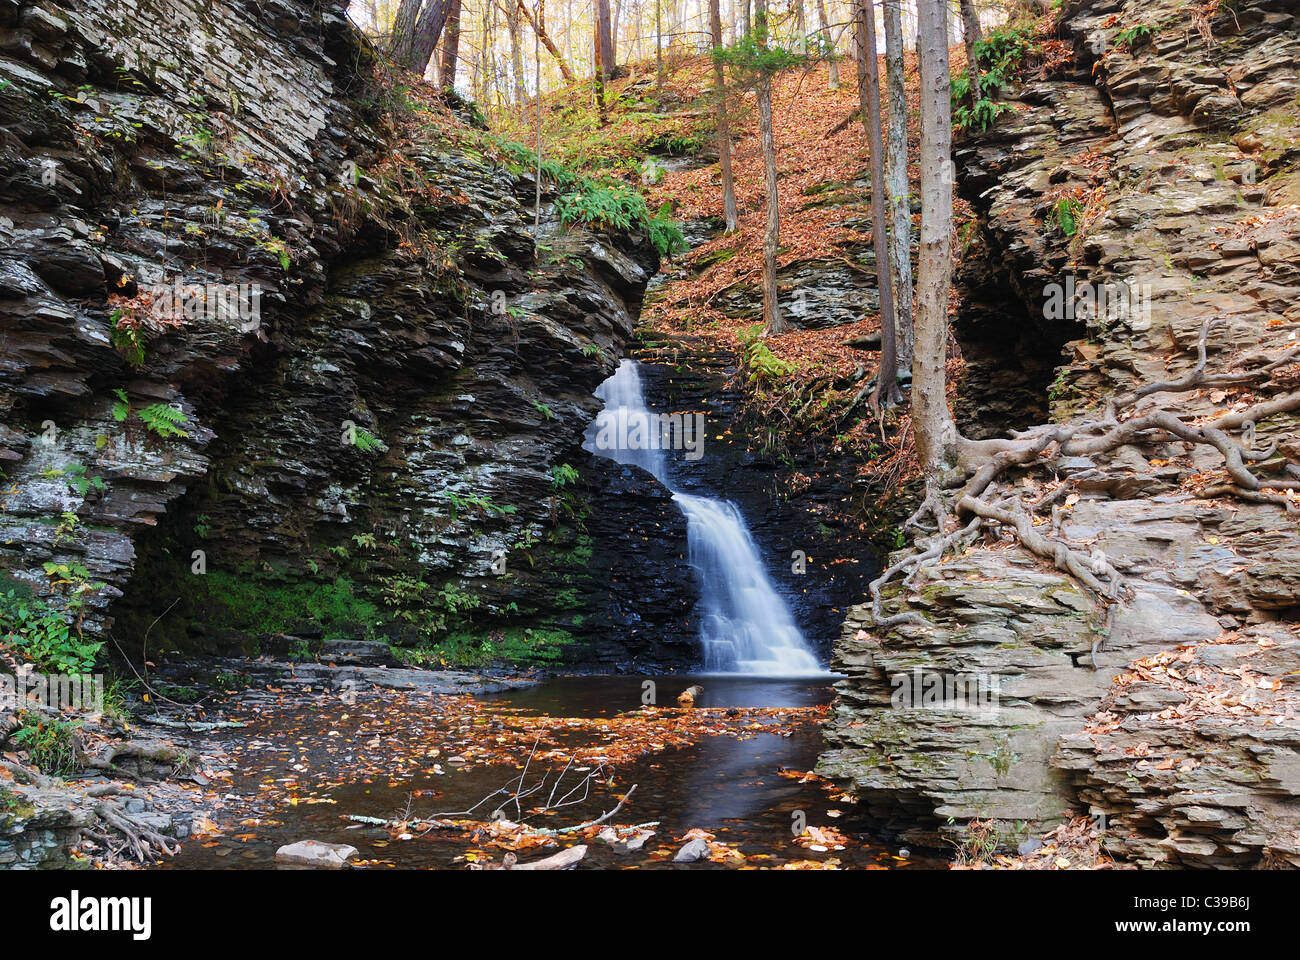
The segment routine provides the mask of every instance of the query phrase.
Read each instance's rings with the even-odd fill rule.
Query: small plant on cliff
[[[580,476],[579,471],[568,463],[553,466],[551,471],[552,477],[552,483],[555,488],[560,489],[568,485],[577,483]]]
[[[1141,46],[1152,38],[1157,30],[1154,26],[1147,24],[1139,24],[1122,30],[1116,35],[1115,40],[1116,45],[1132,50]]]
[[[760,337],[763,328],[763,324],[758,324],[738,333],[743,349],[744,367],[748,374],[748,380],[752,383],[783,378],[795,372],[796,368],[791,364],[778,358]]]
[[[950,87],[954,122],[960,127],[987,130],[1000,115],[1012,109],[1009,105],[993,100],[1000,90],[1018,77],[1035,46],[1032,26],[1007,26],[992,31],[974,45],[979,72],[981,97],[972,108],[970,101],[972,64],[952,79]]]
[[[159,402],[134,411],[124,389],[119,388],[114,390],[115,400],[112,411],[115,420],[120,423],[126,423],[134,412],[147,430],[164,439],[175,437],[189,437],[188,433],[178,426],[188,422],[188,416],[177,407]]]
[[[1078,219],[1083,211],[1083,206],[1080,201],[1072,197],[1063,197],[1051,209],[1051,216],[1065,237],[1072,237],[1078,232]]]
[[[63,673],[86,673],[92,668],[102,644],[83,639],[79,627],[70,625],[65,615],[40,599],[16,590],[10,590],[0,596],[0,635],[40,669]]]

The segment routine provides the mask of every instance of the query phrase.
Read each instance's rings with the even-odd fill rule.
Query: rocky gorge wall
[[[1204,330],[1204,377],[1270,367],[1256,376],[1146,394],[1132,407],[1135,416],[1166,409],[1188,422],[1216,421],[1249,451],[1261,489],[1233,493],[1216,449],[1140,430],[1112,451],[1082,458],[1048,453],[1038,465],[1010,474],[1028,502],[1050,497],[1050,529],[1075,548],[1111,563],[1127,584],[1122,603],[1098,596],[1005,536],[992,535],[886,594],[885,615],[913,611],[921,621],[876,629],[870,603],[852,609],[833,663],[842,673],[818,771],[848,785],[869,817],[914,843],[959,839],[970,819],[996,819],[1012,845],[1078,812],[1098,818],[1106,852],[1146,866],[1300,866],[1300,732],[1295,675],[1300,668],[1300,537],[1292,492],[1259,493],[1291,478],[1300,449],[1295,352],[1300,332],[1300,18],[1284,0],[1241,0],[1198,22],[1195,9],[1169,0],[1066,0],[1058,29],[1074,56],[1048,76],[1003,92],[1013,111],[955,146],[959,192],[972,203],[984,273],[1016,296],[1001,319],[1067,345],[1046,400],[1055,423],[1097,418],[1118,393],[1195,374]],[[997,710],[892,709],[892,679],[917,668],[936,675],[997,677],[1001,693]],[[1055,317],[1044,306],[1067,280],[1082,288],[1141,289],[1139,307]],[[1059,212],[1063,201],[1078,230],[1065,230]]]
[[[9,582],[59,607],[81,601],[80,626],[134,657],[177,647],[254,652],[260,634],[373,636],[410,644],[430,622],[450,628],[470,618],[522,660],[584,657],[580,595],[592,588],[589,486],[606,482],[580,448],[583,428],[599,406],[591,392],[616,366],[659,258],[647,237],[561,226],[548,183],[534,239],[533,179],[394,80],[386,84],[338,0],[89,0],[4,0],[0,5],[0,439],[0,562]],[[261,316],[154,316],[148,311],[155,284],[256,284]],[[419,132],[397,157],[392,141],[415,125]]]

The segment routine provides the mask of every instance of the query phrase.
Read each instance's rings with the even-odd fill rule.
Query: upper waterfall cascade
[[[700,631],[706,671],[777,676],[793,676],[824,673],[781,596],[775,590],[760,561],[757,548],[739,509],[729,501],[676,490],[668,476],[661,417],[650,410],[645,401],[638,362],[624,359],[614,374],[599,386],[594,395],[606,404],[588,429],[583,447],[598,456],[644,469],[668,489],[687,520],[689,558],[701,594]]]

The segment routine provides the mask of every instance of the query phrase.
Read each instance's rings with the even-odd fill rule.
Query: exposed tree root
[[[1164,408],[1120,421],[1119,414],[1147,396],[1232,384],[1261,383],[1276,369],[1300,359],[1300,346],[1250,370],[1206,375],[1208,334],[1219,322],[1204,323],[1198,342],[1198,365],[1180,380],[1148,384],[1109,401],[1103,418],[1081,423],[1037,426],[1007,439],[975,440],[956,437],[956,469],[944,478],[947,489],[960,488],[952,499],[958,516],[973,515],[971,522],[945,535],[948,513],[942,496],[928,483],[925,501],[904,524],[904,529],[927,530],[926,517],[936,520],[936,536],[917,539],[912,552],[884,571],[869,587],[874,624],[878,630],[906,623],[924,623],[916,611],[885,617],[881,589],[893,579],[902,577],[904,591],[921,570],[939,563],[945,552],[969,541],[982,525],[998,532],[1007,528],[1027,551],[1046,560],[1081,584],[1108,617],[1111,608],[1132,598],[1119,572],[1099,547],[1086,554],[1058,536],[1049,536],[1036,528],[1032,515],[1050,506],[1053,510],[1052,533],[1059,533],[1059,513],[1055,505],[1070,487],[1062,483],[1026,507],[1014,499],[993,503],[981,498],[1009,469],[1028,466],[1055,449],[1060,456],[1088,458],[1108,453],[1128,444],[1154,444],[1180,441],[1215,448],[1223,458],[1226,482],[1199,490],[1206,497],[1230,495],[1252,502],[1276,505],[1293,514],[1300,507],[1281,490],[1300,490],[1300,466],[1287,462],[1266,464],[1287,476],[1261,480],[1249,466],[1274,457],[1278,444],[1255,450],[1255,424],[1277,414],[1300,410],[1300,391],[1259,402],[1243,411],[1222,414],[1200,424],[1185,421]],[[1229,430],[1242,430],[1241,443],[1228,434]],[[1105,638],[1092,646],[1094,659]]]

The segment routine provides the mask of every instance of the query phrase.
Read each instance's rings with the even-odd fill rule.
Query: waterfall
[[[584,448],[596,455],[646,470],[669,490],[687,522],[689,560],[701,595],[700,633],[706,669],[711,672],[780,676],[823,674],[783,599],[775,590],[760,561],[758,551],[740,511],[729,501],[677,491],[668,477],[663,418],[651,412],[644,399],[638,362],[624,359],[614,374],[599,386],[594,395],[604,402],[604,408],[587,430]]]

